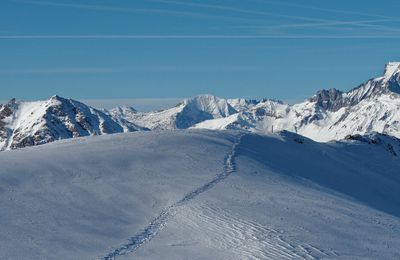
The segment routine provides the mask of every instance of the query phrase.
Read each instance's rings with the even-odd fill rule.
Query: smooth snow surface
[[[397,139],[377,134],[342,142],[321,144],[289,132],[282,132],[278,135],[264,136],[238,131],[181,130],[126,133],[105,136],[77,138],[29,148],[0,153],[0,209],[0,259],[320,259],[400,259],[400,159],[400,144]]]

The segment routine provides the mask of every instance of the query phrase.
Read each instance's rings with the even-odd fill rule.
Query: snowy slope
[[[0,105],[0,150],[5,150],[47,143],[56,140],[84,136],[117,133],[125,131],[143,130],[129,122],[116,121],[108,115],[101,111],[92,108],[80,102],[70,99],[65,99],[58,96],[54,96],[46,101],[27,102],[17,101],[14,99],[4,105]]]
[[[0,259],[281,259],[397,259],[400,255],[400,183],[399,166],[400,144],[398,139],[380,134],[365,136],[353,136],[344,141],[333,143],[319,143],[289,132],[267,136],[231,131],[182,130],[127,133],[60,141],[40,146],[0,153],[0,205],[2,213],[0,217]]]

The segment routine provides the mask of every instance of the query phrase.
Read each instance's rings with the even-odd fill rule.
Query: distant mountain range
[[[259,100],[233,99],[224,99],[209,95],[201,95],[190,99],[186,99],[172,108],[148,113],[139,112],[130,107],[119,107],[109,110],[98,110],[74,100],[55,96],[46,101],[25,102],[12,99],[6,104],[0,105],[0,150],[6,150],[42,144],[57,140],[83,136],[98,135],[137,131],[184,129],[191,128],[218,129],[239,129],[248,131],[266,133],[285,130],[297,133],[318,141],[338,140],[358,135],[363,135],[375,132],[400,138],[400,62],[391,62],[386,65],[385,71],[382,77],[371,79],[365,83],[347,92],[342,92],[336,89],[320,90],[315,95],[301,103],[291,105],[278,101],[265,99]]]

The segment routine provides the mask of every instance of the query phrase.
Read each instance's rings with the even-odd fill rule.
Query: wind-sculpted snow
[[[299,241],[287,241],[283,232],[255,222],[236,217],[234,213],[218,207],[211,207],[202,203],[198,204],[185,206],[184,210],[181,210],[175,221],[185,228],[191,227],[187,232],[189,234],[205,234],[212,242],[212,248],[224,251],[229,251],[237,259],[310,259],[333,258],[338,256],[335,251],[321,249],[309,244],[303,243]],[[172,244],[175,247],[184,247],[185,242]],[[191,242],[186,242],[189,246]]]
[[[384,135],[350,136],[345,141],[333,143],[317,143],[294,133],[286,132],[267,136],[231,131],[184,130],[180,131],[137,132],[59,141],[40,146],[0,153],[0,226],[0,259],[231,259],[398,259],[400,255],[400,158],[400,145],[397,139]]]

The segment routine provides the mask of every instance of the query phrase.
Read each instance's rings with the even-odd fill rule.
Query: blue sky
[[[400,4],[399,0],[365,1],[291,0],[250,0],[242,1],[214,0],[150,0],[146,1],[108,0],[1,0],[0,8],[0,101],[16,97],[22,99],[44,99],[54,94],[79,99],[114,99],[177,98],[209,93],[222,97],[273,98],[291,102],[305,99],[319,89],[334,87],[343,90],[350,89],[372,77],[380,75],[386,62],[400,59],[400,18],[398,14]]]

